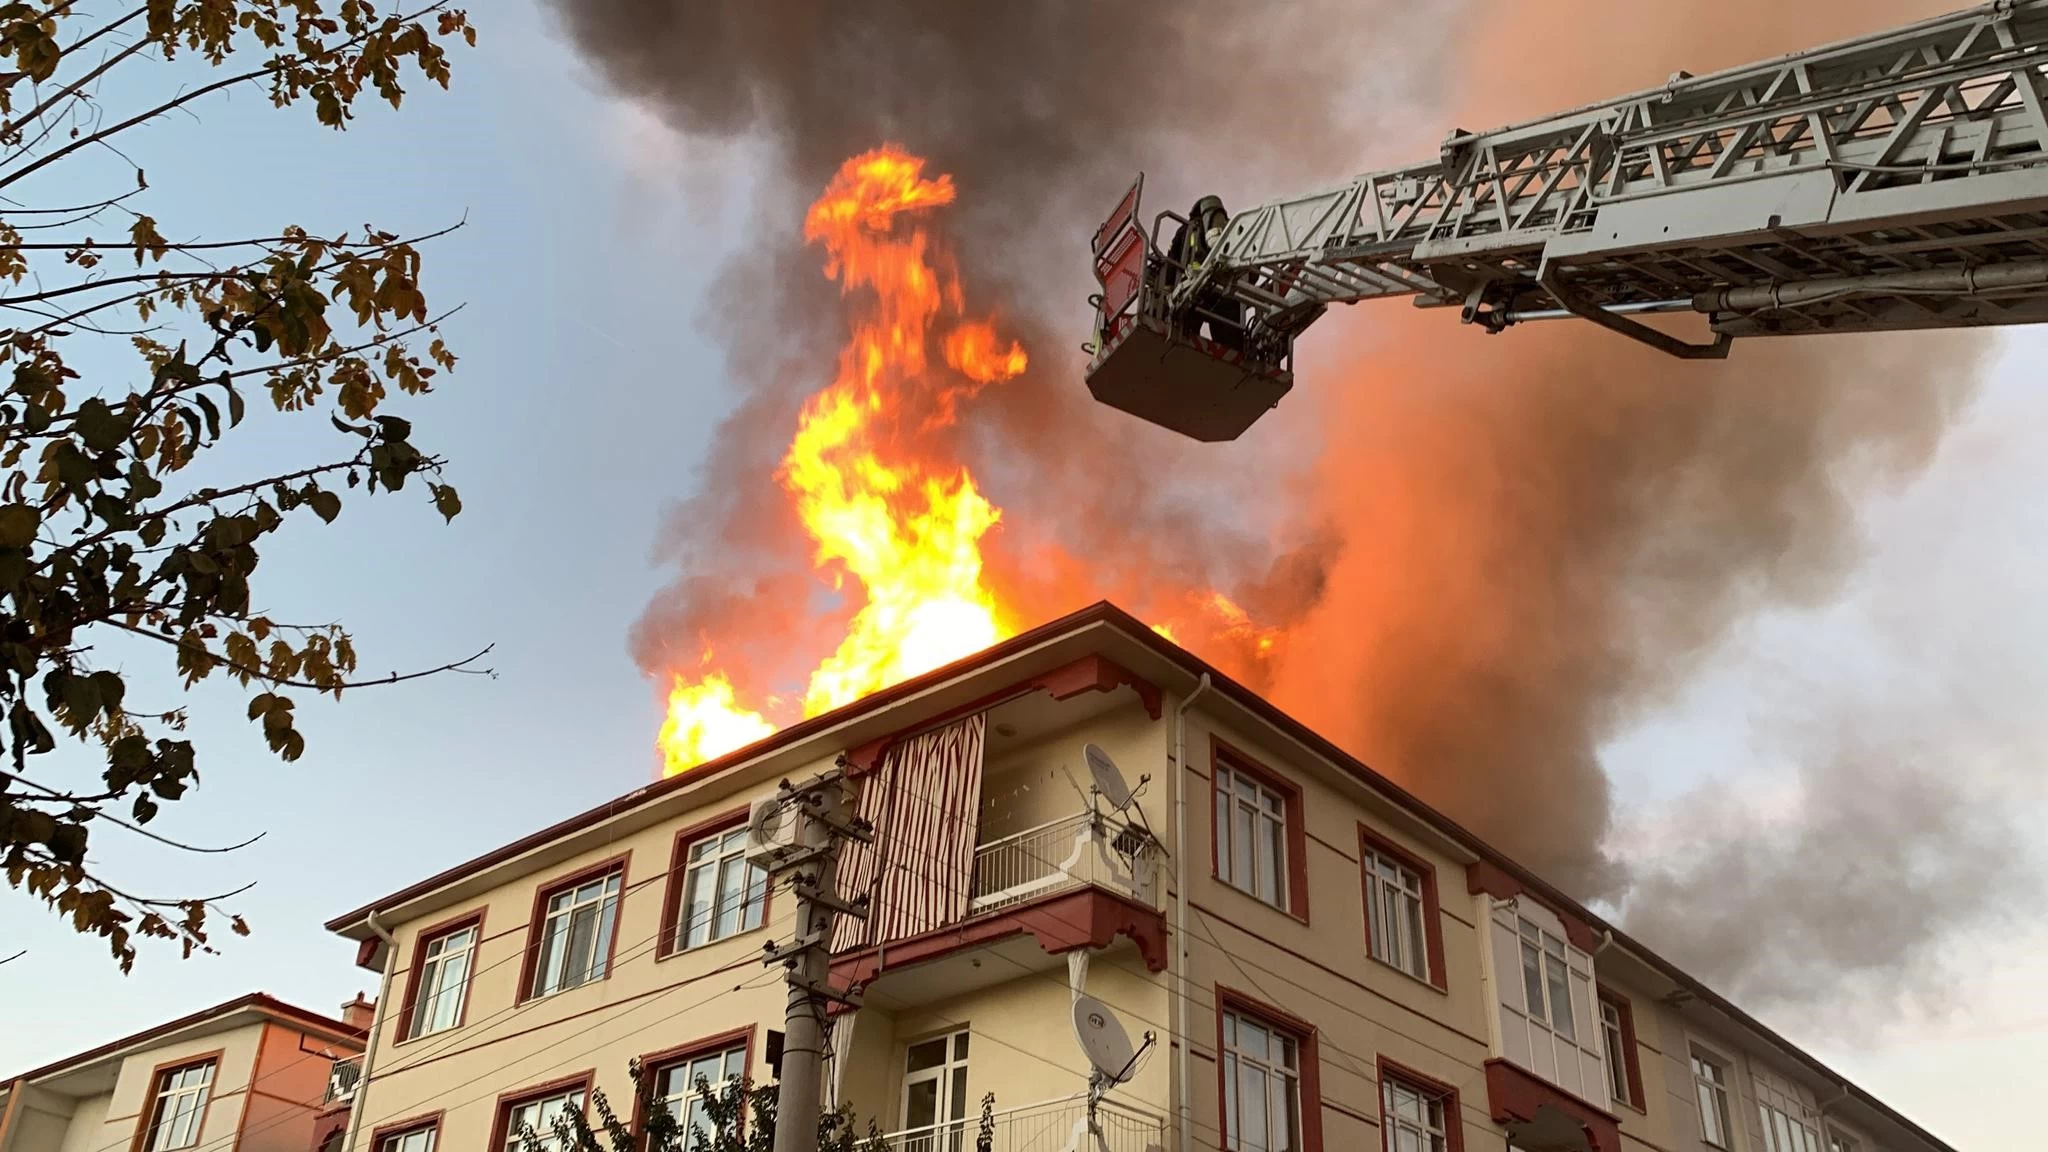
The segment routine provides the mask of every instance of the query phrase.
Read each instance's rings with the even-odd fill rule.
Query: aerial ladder
[[[1097,400],[1201,441],[1234,440],[1293,387],[1295,340],[1332,305],[1403,296],[1496,334],[1522,321],[1579,318],[1682,359],[1723,359],[1736,338],[2024,324],[2048,319],[2048,0],[2001,0],[1905,27],[1704,76],[1677,73],[1664,86],[1486,133],[1451,132],[1433,161],[1360,176],[1337,188],[1274,200],[1233,216],[1199,263],[1162,241],[1162,227],[1201,228],[1171,211],[1141,220],[1142,173],[1092,239],[1099,293],[1087,382]],[[1659,312],[1703,315],[1706,339],[1692,340],[1643,322]]]

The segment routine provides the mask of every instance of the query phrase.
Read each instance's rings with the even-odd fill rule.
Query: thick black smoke
[[[991,565],[1033,618],[1107,595],[1142,613],[1156,590],[1225,586],[1291,634],[1268,683],[1279,700],[1525,862],[1588,898],[1620,894],[1628,879],[1605,851],[1613,813],[1598,747],[1667,697],[1731,623],[1763,603],[1827,600],[1861,550],[1843,461],[1879,458],[1891,477],[1917,470],[1974,384],[1975,338],[1829,339],[1741,348],[1726,365],[1676,365],[1599,331],[1559,327],[1491,338],[1395,306],[1328,317],[1303,349],[1301,394],[1240,445],[1186,445],[1090,403],[1078,380],[1087,232],[1139,167],[1173,205],[1218,190],[1234,205],[1419,154],[1446,129],[1501,123],[1923,15],[1939,2],[1652,4],[1613,2],[1420,4],[902,0],[555,0],[567,28],[607,81],[688,137],[752,137],[772,144],[783,199],[764,204],[760,235],[788,235],[788,244],[729,270],[747,304],[724,317],[747,399],[718,439],[707,490],[672,522],[677,582],[649,607],[634,642],[650,672],[688,667],[709,632],[741,639],[742,675],[790,675],[821,652],[822,623],[800,609],[809,577],[800,537],[771,478],[801,397],[821,382],[841,330],[838,310],[795,230],[798,209],[847,155],[895,139],[954,176],[962,194],[948,221],[973,307],[990,305],[1033,354],[1029,376],[983,393],[951,436],[1006,517]],[[1868,939],[1904,958],[1926,937],[1911,911],[1864,900],[1860,913],[1898,928]],[[1731,980],[1757,959],[1696,952]],[[1803,882],[1798,861],[1749,886]]]

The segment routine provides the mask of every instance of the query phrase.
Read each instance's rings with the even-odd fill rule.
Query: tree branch
[[[273,677],[260,668],[252,668],[238,663],[222,655],[209,652],[208,657],[212,662],[274,687],[293,687],[320,692],[338,692],[345,689],[390,685],[448,672],[495,676],[495,670],[467,667],[494,651],[494,642],[468,657],[433,668],[402,674],[395,671],[388,676],[374,679],[323,684],[290,678]],[[153,630],[127,624],[109,618],[103,624],[175,647],[181,646],[180,639]]]
[[[273,74],[304,62],[294,54],[275,58],[266,66],[204,85],[110,127],[96,131],[0,178],[0,188],[4,188],[82,148],[95,144],[214,92]],[[426,14],[446,7],[447,0],[438,1],[408,14],[388,17],[374,29],[368,29],[338,44],[322,47],[322,54],[330,56],[361,44],[384,27],[411,22]]]

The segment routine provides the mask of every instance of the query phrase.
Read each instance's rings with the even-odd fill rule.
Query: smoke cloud
[[[1033,354],[1027,376],[983,392],[945,437],[1006,515],[990,554],[992,580],[1028,624],[1105,595],[1144,615],[1194,587],[1222,587],[1283,639],[1275,657],[1237,660],[1255,686],[1508,852],[1585,898],[1619,898],[1629,878],[1605,849],[1614,819],[1600,745],[1670,697],[1728,626],[1764,604],[1820,604],[1862,555],[1852,500],[1920,468],[1973,386],[1979,337],[1927,334],[1742,344],[1726,364],[1680,364],[1584,326],[1529,325],[1493,339],[1396,304],[1330,316],[1304,342],[1297,395],[1237,446],[1197,447],[1093,405],[1079,381],[1087,234],[1139,167],[1156,210],[1217,190],[1233,205],[1424,153],[1451,127],[1486,127],[1883,26],[1940,10],[1941,0],[1647,5],[1615,0],[1467,4],[1459,15],[1397,3],[1147,3],[756,0],[555,0],[565,27],[611,86],[690,138],[767,140],[779,178],[761,202],[756,235],[777,239],[728,268],[716,329],[729,334],[742,405],[718,436],[703,493],[672,516],[662,555],[678,574],[635,629],[634,653],[649,672],[692,671],[713,632],[734,679],[792,684],[833,641],[850,607],[819,601],[804,539],[772,477],[803,397],[826,379],[842,329],[834,291],[795,234],[802,206],[846,155],[899,139],[961,188],[947,221],[973,308],[992,308]],[[1930,929],[1870,891],[1864,912],[1896,929],[1863,942],[1905,956]],[[1733,977],[1737,961],[1688,946],[1676,958]],[[1629,911],[1673,901],[1676,889],[1639,886]]]

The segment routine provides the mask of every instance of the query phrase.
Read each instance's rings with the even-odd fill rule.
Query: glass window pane
[[[1237,1146],[1240,1134],[1240,1109],[1237,1090],[1238,1078],[1238,1060],[1227,1050],[1224,1056],[1224,1068],[1223,1083],[1226,1141],[1233,1149]]]
[[[1239,1145],[1243,1152],[1271,1152],[1268,1141],[1267,1087],[1265,1074],[1246,1061],[1240,1064],[1239,1088],[1240,1102],[1243,1111]]]
[[[924,1042],[910,1046],[907,1056],[907,1071],[915,1072],[940,1066],[946,1062],[947,1040],[942,1038]]]
[[[1540,954],[1537,949],[1525,940],[1521,947],[1523,981],[1527,1013],[1531,1019],[1540,1022],[1546,1019],[1544,1008],[1544,993]]]
[[[907,1083],[906,1091],[905,1126],[911,1128],[925,1127],[938,1123],[938,1081],[931,1079]]]
[[[1422,903],[1417,897],[1404,895],[1399,898],[1406,909],[1406,931],[1402,958],[1403,966],[1414,976],[1424,979],[1428,978]]]
[[[1278,823],[1262,818],[1257,821],[1259,841],[1258,877],[1257,894],[1263,899],[1275,904],[1280,902],[1280,878],[1284,873]]]
[[[1301,1110],[1298,1084],[1292,1077],[1283,1079],[1283,1097],[1280,1103],[1282,1123],[1281,1135],[1283,1139],[1282,1148],[1287,1152],[1301,1152],[1303,1146],[1301,1136]]]
[[[686,948],[701,945],[709,940],[713,921],[712,910],[711,867],[698,867],[688,871],[683,905],[685,921],[679,928],[679,935],[685,942]]]
[[[1226,792],[1219,790],[1215,797],[1214,813],[1215,825],[1215,855],[1220,878],[1227,883],[1237,883],[1236,874],[1233,868],[1233,852],[1230,830],[1231,813],[1234,807]]]
[[[1233,854],[1232,867],[1232,880],[1238,886],[1249,891],[1253,889],[1255,883],[1254,850],[1251,812],[1244,805],[1233,805],[1233,824],[1231,836]]]
[[[1575,1039],[1574,1013],[1567,974],[1562,960],[1554,956],[1546,955],[1545,962],[1549,983],[1550,1024],[1558,1035],[1566,1040]]]

